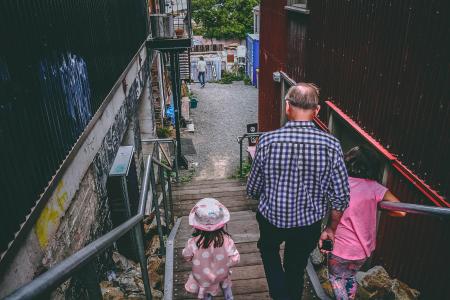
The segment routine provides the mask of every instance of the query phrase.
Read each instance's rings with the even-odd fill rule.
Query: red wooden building
[[[261,0],[261,9],[259,96],[259,126],[262,132],[275,129],[283,125],[284,94],[292,83],[303,81],[316,83],[321,89],[321,105],[320,122],[341,140],[344,151],[355,144],[366,143],[375,148],[386,162],[382,181],[404,202],[450,207],[448,199],[450,188],[450,160],[448,156],[450,145],[450,2],[446,0],[427,1],[411,0],[398,1],[382,0]],[[450,224],[446,221],[426,216],[408,216],[402,219],[394,219],[381,212],[378,233],[378,243],[373,262],[385,266],[389,273],[421,291],[424,299],[450,299],[450,290],[446,285],[449,279]],[[273,72],[281,71],[281,82],[274,81]]]

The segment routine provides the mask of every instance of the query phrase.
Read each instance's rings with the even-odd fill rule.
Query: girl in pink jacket
[[[182,252],[183,257],[188,261],[192,262],[192,270],[186,283],[185,287],[188,292],[196,294],[199,299],[211,299],[219,293],[219,289],[222,289],[224,296],[226,300],[232,300],[233,298],[231,287],[232,283],[230,278],[231,272],[230,267],[238,264],[240,256],[231,237],[224,229],[225,224],[230,220],[230,214],[225,206],[215,199],[210,198],[206,198],[199,201],[192,209],[189,216],[189,224],[194,227],[193,237],[188,240],[185,247]]]
[[[335,234],[334,249],[329,255],[328,262],[329,278],[335,295],[336,300],[348,300],[355,299],[357,285],[355,275],[375,249],[376,237],[377,209],[378,203],[383,200],[394,202],[400,202],[388,189],[376,181],[378,176],[377,171],[379,167],[376,154],[367,147],[358,146],[353,148],[346,153],[344,158],[349,175],[350,195],[350,201],[349,206],[345,211],[337,227]],[[394,212],[388,213],[393,216],[404,216],[405,212]]]

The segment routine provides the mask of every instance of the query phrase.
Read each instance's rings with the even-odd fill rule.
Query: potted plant
[[[177,38],[182,38],[184,35],[184,29],[182,28],[177,28],[176,27],[175,32]]]

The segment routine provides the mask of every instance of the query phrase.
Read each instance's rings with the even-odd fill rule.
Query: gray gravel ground
[[[257,122],[257,99],[258,91],[255,87],[244,85],[243,82],[235,82],[232,84],[225,84],[207,83],[205,88],[201,89],[198,83],[190,85],[191,90],[199,101],[197,109],[191,109],[191,118],[194,122],[195,132],[193,133],[184,132],[181,137],[192,138],[197,154],[192,156],[185,156],[196,170],[195,175],[195,179],[205,179],[226,178],[234,174],[238,167],[239,161],[239,149],[236,137],[246,132],[246,124]]]

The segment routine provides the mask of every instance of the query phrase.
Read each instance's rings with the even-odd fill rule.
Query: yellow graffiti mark
[[[67,200],[67,192],[62,192],[65,183],[61,180],[56,189],[55,197],[50,199],[46,206],[41,213],[39,217],[35,226],[35,229],[38,240],[41,247],[44,248],[48,245],[49,238],[52,233],[56,231],[59,221],[60,217],[64,214],[65,210],[65,204]]]

